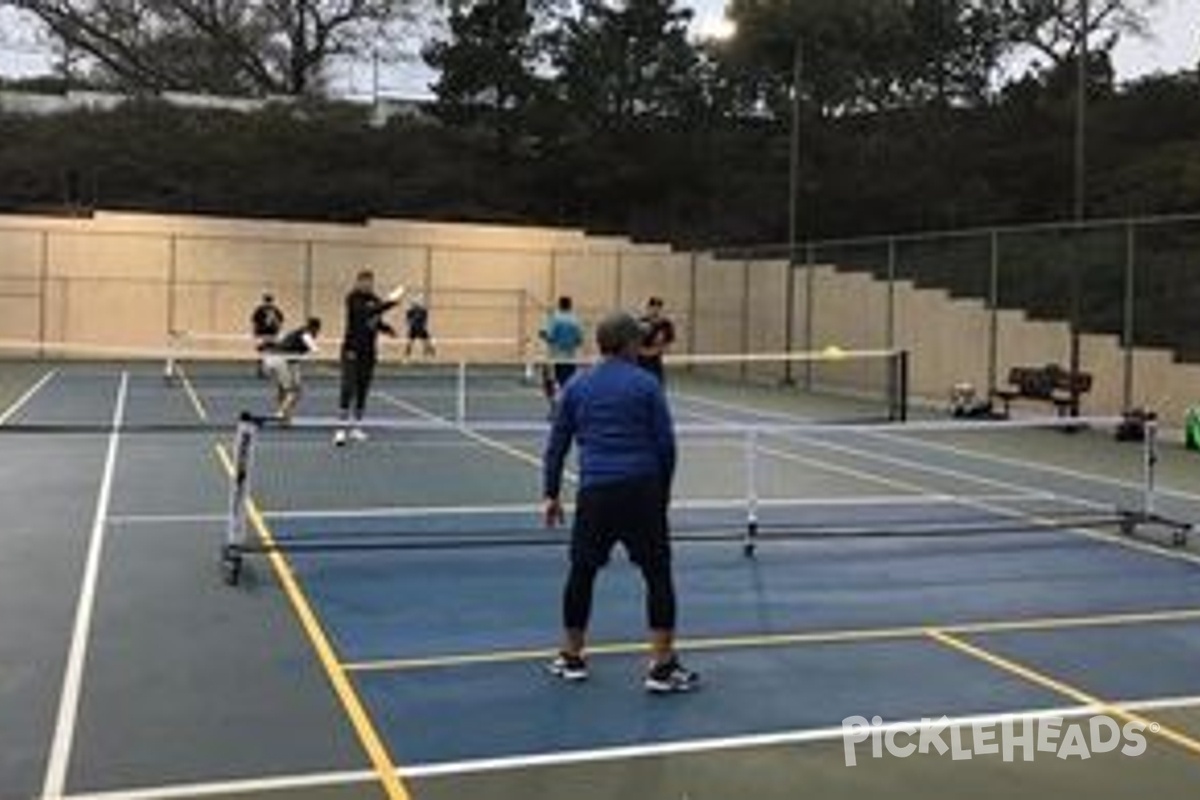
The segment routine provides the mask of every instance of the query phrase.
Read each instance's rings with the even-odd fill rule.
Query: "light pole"
[[[804,54],[803,39],[797,35],[793,48],[790,140],[789,157],[788,240],[788,262],[785,285],[785,351],[789,353],[794,349],[795,302],[795,277],[799,231],[799,175],[801,108],[801,86]],[[789,358],[785,362],[784,383],[790,385],[794,383],[793,361]]]
[[[1078,417],[1080,401],[1079,378],[1081,367],[1081,342],[1082,304],[1081,297],[1083,258],[1086,252],[1083,241],[1084,231],[1083,225],[1086,218],[1086,140],[1087,92],[1089,81],[1089,59],[1088,30],[1090,23],[1089,0],[1079,0],[1078,13],[1078,36],[1076,50],[1076,101],[1074,139],[1073,206],[1074,234],[1074,253],[1070,278],[1070,339],[1069,352],[1070,414]]]

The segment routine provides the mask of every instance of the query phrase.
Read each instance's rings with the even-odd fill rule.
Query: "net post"
[[[905,350],[892,351],[889,357],[890,391],[888,418],[890,422],[906,422],[908,415],[909,374],[909,352]]]
[[[536,378],[536,370],[534,360],[534,345],[531,339],[526,339],[521,344],[522,380],[525,385],[534,385]]]
[[[1143,492],[1141,513],[1144,519],[1150,520],[1155,513],[1156,471],[1158,456],[1158,428],[1156,418],[1151,415],[1144,420],[1143,439]]]
[[[222,548],[221,560],[227,584],[235,585],[239,579],[243,555],[248,543],[247,510],[255,445],[258,433],[258,423],[249,413],[243,413],[236,428],[234,446],[225,542]]]
[[[743,555],[748,558],[755,556],[759,530],[759,521],[758,514],[759,510],[758,467],[758,430],[751,428],[746,431],[744,440],[746,479],[746,527],[743,543]]]
[[[468,368],[466,360],[459,360],[456,365],[456,397],[455,420],[457,424],[464,425],[467,417],[467,370]]]
[[[181,333],[173,328],[168,331],[167,338],[167,351],[163,376],[165,381],[170,382],[178,376],[178,368],[175,350],[181,337]]]

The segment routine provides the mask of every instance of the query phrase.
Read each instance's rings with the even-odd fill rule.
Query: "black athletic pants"
[[[676,598],[672,579],[666,493],[658,480],[652,477],[584,488],[579,491],[571,546],[570,569],[563,595],[563,622],[567,629],[586,630],[590,618],[595,580],[599,570],[605,566],[616,543],[621,542],[632,561],[640,568],[646,586],[646,614],[649,627],[655,630],[674,630],[676,623]]]
[[[341,371],[340,408],[344,415],[353,410],[355,418],[361,418],[364,412],[367,398],[370,390],[377,358],[375,353],[343,349],[341,355]]]

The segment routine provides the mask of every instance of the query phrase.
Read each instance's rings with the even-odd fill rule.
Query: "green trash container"
[[[1189,408],[1186,414],[1185,425],[1185,445],[1188,450],[1200,450],[1200,406],[1194,406]]]

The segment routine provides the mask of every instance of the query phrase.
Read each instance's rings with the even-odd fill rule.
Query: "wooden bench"
[[[1005,416],[1009,416],[1011,403],[1016,400],[1026,400],[1047,402],[1054,405],[1059,416],[1064,416],[1071,409],[1075,398],[1089,392],[1092,386],[1092,375],[1084,372],[1077,373],[1073,378],[1069,371],[1056,364],[1049,364],[1042,367],[1012,367],[1008,375],[1008,386],[993,390],[992,396],[1002,401]]]

